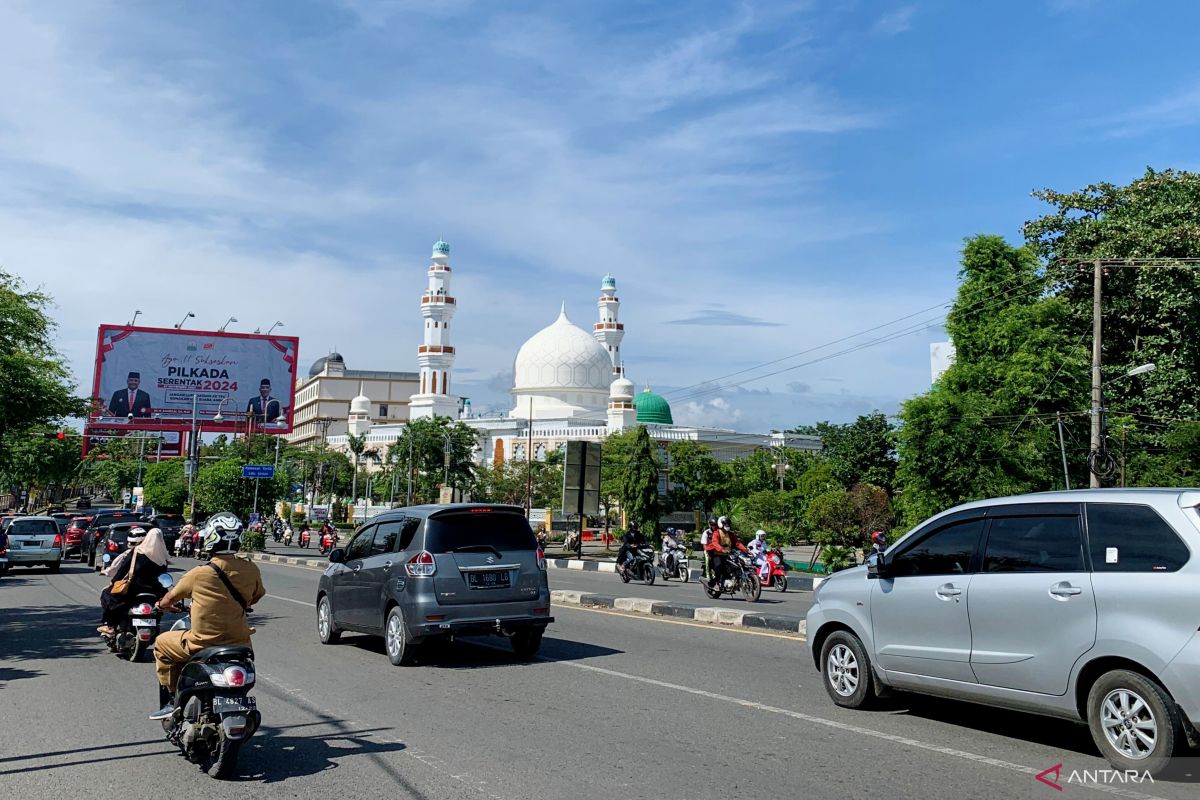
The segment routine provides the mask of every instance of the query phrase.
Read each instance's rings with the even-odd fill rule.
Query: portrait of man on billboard
[[[148,418],[152,416],[151,400],[149,394],[139,388],[140,382],[140,372],[132,371],[127,374],[127,384],[126,389],[120,389],[115,392],[110,399],[106,409],[106,416],[121,417],[127,417],[131,415],[138,418]]]
[[[252,417],[258,425],[276,423],[283,414],[281,403],[271,395],[272,386],[269,378],[263,378],[260,382],[259,395],[251,398],[248,402],[246,413]]]

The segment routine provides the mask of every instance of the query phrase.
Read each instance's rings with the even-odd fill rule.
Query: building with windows
[[[299,382],[296,391],[296,406],[293,431],[285,437],[289,442],[301,445],[315,443],[331,437],[344,437],[347,432],[352,400],[361,395],[368,400],[367,414],[372,425],[400,424],[408,420],[410,398],[419,390],[419,374],[415,372],[397,372],[349,369],[340,353],[332,352],[315,361],[304,379]]]

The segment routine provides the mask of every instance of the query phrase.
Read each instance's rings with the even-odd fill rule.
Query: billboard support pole
[[[191,432],[188,443],[189,450],[188,490],[189,498],[189,522],[194,524],[195,514],[195,505],[194,484],[198,461],[199,437],[197,433],[197,412],[198,394],[193,393]]]

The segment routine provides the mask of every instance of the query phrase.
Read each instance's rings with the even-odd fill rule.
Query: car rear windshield
[[[39,535],[43,534],[54,535],[59,532],[56,524],[51,520],[15,520],[9,528],[8,533],[14,535]]]
[[[127,527],[122,529],[111,529],[107,537],[109,541],[119,544],[126,544],[129,534],[129,530]]]
[[[526,518],[522,515],[505,512],[464,512],[435,517],[428,520],[426,524],[425,549],[433,553],[445,553],[474,548],[489,547],[501,550],[536,550],[536,541]]]

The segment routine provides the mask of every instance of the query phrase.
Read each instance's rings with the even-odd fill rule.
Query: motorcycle
[[[286,547],[290,547],[292,543],[293,537],[293,532],[291,528],[287,528],[283,536],[283,542]]]
[[[714,583],[702,582],[706,593],[711,599],[717,599],[723,594],[741,594],[747,601],[756,602],[760,599],[762,586],[755,566],[748,556],[740,552],[733,552],[726,560],[725,575]]]
[[[230,777],[236,768],[240,749],[261,726],[261,715],[256,706],[256,698],[248,694],[255,684],[254,654],[251,648],[243,646],[221,645],[203,649],[193,655],[184,666],[174,696],[175,713],[161,723],[168,741],[177,746],[188,761],[198,765],[213,778],[222,779]],[[186,617],[173,625],[172,630],[188,630],[191,624]]]
[[[120,657],[133,663],[140,662],[153,646],[159,631],[162,615],[155,605],[161,595],[150,593],[140,593],[135,596],[128,612],[118,625],[113,634],[102,634],[101,637],[110,650]],[[163,574],[159,579],[159,583],[163,588],[163,595],[174,585],[174,579],[168,574]]]
[[[655,558],[654,550],[647,545],[634,550],[632,559],[625,565],[618,564],[616,571],[618,576],[625,583],[629,583],[631,579],[637,579],[643,581],[648,586],[653,585],[656,577]]]
[[[690,582],[690,564],[686,549],[681,545],[669,547],[659,556],[659,565],[664,580],[668,580],[673,577],[677,578],[683,582]]]
[[[765,588],[774,588],[781,593],[787,591],[788,582],[786,574],[787,568],[783,561],[782,552],[776,548],[765,553],[763,562],[758,571],[761,584]]]
[[[319,555],[326,555],[332,551],[336,546],[339,538],[336,533],[326,533],[322,535],[319,550]]]
[[[310,532],[307,529],[300,532],[299,541],[299,547],[302,548],[307,549],[309,545],[311,536]]]

